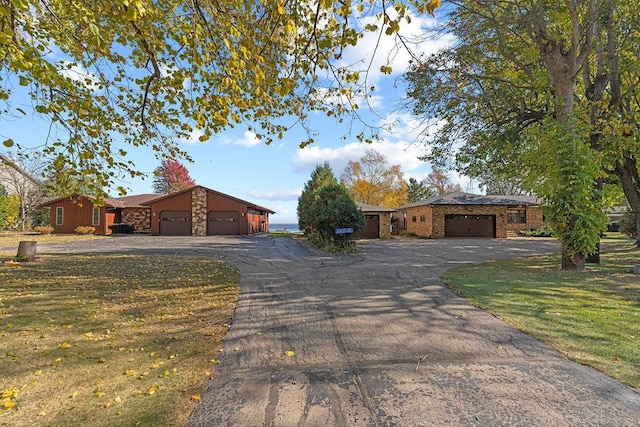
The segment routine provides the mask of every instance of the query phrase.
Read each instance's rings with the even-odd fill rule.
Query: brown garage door
[[[191,219],[191,211],[162,211],[160,214],[160,222],[159,233],[160,235],[179,236],[192,236]]]
[[[495,237],[495,215],[445,215],[445,237]]]
[[[210,211],[208,214],[208,222],[207,235],[236,235],[240,234],[240,214],[236,211]]]
[[[380,221],[379,219],[379,215],[365,215],[365,226],[364,230],[359,231],[353,234],[353,237],[359,239],[375,239],[379,238],[379,225]]]

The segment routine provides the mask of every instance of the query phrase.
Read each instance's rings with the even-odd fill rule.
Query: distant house
[[[356,202],[358,206],[365,216],[365,228],[353,234],[353,238],[364,239],[385,239],[391,237],[391,219],[396,210],[367,204],[360,202]]]
[[[269,217],[274,211],[201,186],[194,187],[168,195],[146,194],[104,199],[104,206],[94,206],[88,197],[64,197],[46,202],[42,206],[51,209],[51,225],[54,229],[54,233],[73,233],[78,226],[94,226],[97,234],[110,234],[109,224],[124,223],[132,225],[136,232],[145,232],[157,235],[182,235],[189,236],[249,234],[267,232],[269,227]]]
[[[419,236],[431,238],[458,237],[485,237],[504,238],[517,235],[519,231],[527,229],[537,228],[543,225],[543,217],[535,197],[525,196],[480,195],[457,192],[424,200],[396,208],[400,214],[400,227]]]
[[[24,194],[39,192],[40,186],[40,182],[24,170],[13,161],[0,153],[0,184],[8,194],[15,194],[22,198]]]

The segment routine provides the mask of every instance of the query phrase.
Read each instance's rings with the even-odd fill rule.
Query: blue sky
[[[343,57],[345,63],[372,62],[368,83],[377,87],[372,103],[376,115],[363,108],[360,112],[370,124],[394,123],[392,131],[382,134],[382,141],[371,144],[358,143],[354,138],[341,139],[349,131],[348,124],[340,124],[321,115],[311,118],[311,127],[318,132],[315,143],[303,149],[299,149],[299,142],[306,138],[301,128],[295,128],[270,146],[260,142],[242,125],[212,137],[205,143],[197,142],[197,135],[190,141],[180,141],[180,146],[193,158],[193,163],[183,162],[197,184],[249,201],[276,211],[271,217],[271,223],[296,223],[297,199],[316,165],[328,162],[338,178],[349,161],[361,158],[367,149],[373,149],[385,155],[391,165],[399,164],[407,180],[411,177],[421,180],[431,171],[430,165],[417,159],[429,149],[423,144],[415,142],[420,126],[408,113],[396,111],[404,95],[403,86],[394,84],[408,65],[410,57],[406,51],[393,49],[394,38],[383,36],[375,58],[371,57],[376,41],[372,34],[355,47],[347,51]],[[22,146],[37,146],[44,143],[50,124],[41,118],[28,115],[25,119],[1,122],[0,139],[10,138]],[[148,179],[140,178],[121,182],[130,190],[128,194],[152,193],[152,172],[160,163],[150,148],[129,150],[130,158],[140,171],[147,173]],[[404,26],[400,31],[405,35],[416,36],[434,25],[433,17],[414,17],[411,23]],[[435,40],[429,40],[413,47],[415,54],[431,52],[452,41],[449,36]],[[465,189],[477,192],[477,188],[471,187],[468,179],[451,172],[450,177]],[[390,75],[383,75],[379,70],[389,56],[394,72]]]

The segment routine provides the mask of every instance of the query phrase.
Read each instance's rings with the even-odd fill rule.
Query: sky
[[[417,120],[405,111],[398,110],[404,96],[404,87],[396,84],[409,63],[410,56],[405,50],[393,51],[394,38],[383,36],[375,58],[370,58],[377,41],[375,35],[370,35],[359,42],[358,46],[344,52],[343,61],[354,64],[357,60],[372,61],[369,83],[377,86],[372,105],[375,113],[363,108],[360,112],[368,122],[376,125],[394,123],[393,129],[381,134],[381,140],[372,144],[357,142],[354,135],[341,138],[349,133],[348,123],[340,124],[320,114],[310,117],[310,125],[317,133],[314,143],[301,150],[299,143],[307,138],[301,127],[295,128],[267,147],[242,125],[213,136],[206,142],[198,142],[196,138],[179,142],[180,148],[188,153],[194,162],[181,161],[197,184],[276,211],[269,219],[272,224],[297,222],[297,200],[316,165],[328,162],[338,180],[349,161],[358,161],[369,148],[385,155],[390,165],[399,165],[407,181],[412,177],[422,181],[431,171],[431,166],[417,158],[429,151],[427,145],[416,141],[420,127]],[[50,124],[41,118],[28,116],[23,119],[0,123],[0,137],[13,139],[16,143],[25,146],[42,144]],[[130,150],[130,157],[137,169],[147,174],[147,179],[137,178],[120,182],[129,190],[128,194],[152,193],[153,171],[160,163],[150,148]],[[432,17],[415,17],[401,28],[401,33],[408,36],[421,34],[435,24]],[[414,53],[430,53],[453,42],[452,38],[446,35],[436,40],[430,40],[413,47]],[[448,174],[454,183],[459,183],[465,191],[478,192],[469,179],[453,172]],[[390,55],[393,72],[389,75],[382,74],[379,70]]]

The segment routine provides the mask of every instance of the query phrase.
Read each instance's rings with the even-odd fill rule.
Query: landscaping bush
[[[416,233],[411,232],[404,230],[403,230],[399,232],[399,236],[403,237],[416,238],[418,237]]]
[[[637,234],[636,222],[635,217],[631,211],[628,208],[621,216],[619,220],[619,231],[624,234],[631,237],[638,237]]]
[[[529,237],[553,237],[553,233],[551,229],[548,225],[545,225],[537,229],[523,230],[518,233],[522,236]]]
[[[76,232],[75,233],[83,235],[94,234],[95,232],[95,227],[89,226],[78,226],[74,231]]]
[[[54,230],[54,228],[50,226],[37,226],[33,228],[35,232],[41,234],[51,234]]]
[[[124,223],[115,223],[107,227],[115,234],[130,234],[134,233],[135,229],[133,225]]]

